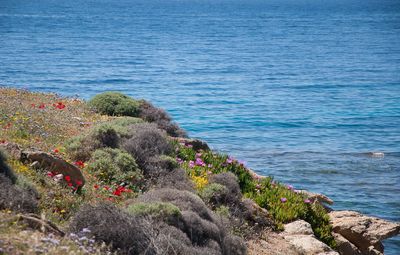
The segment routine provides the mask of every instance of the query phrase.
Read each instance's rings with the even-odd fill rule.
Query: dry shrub
[[[7,165],[6,160],[7,160],[5,154],[1,149],[0,151],[0,174],[2,174],[6,177],[9,178],[14,185],[17,179],[17,178],[13,170]]]
[[[96,205],[98,206],[85,205],[77,212],[70,225],[70,231],[74,233],[79,233],[84,229],[88,229],[91,235],[96,241],[103,242],[112,246],[113,249],[118,251],[123,254],[155,254],[155,253],[150,244],[150,236],[146,231],[149,227],[146,222],[136,217],[130,215],[122,211],[113,205],[104,203]]]
[[[225,198],[226,199],[226,203],[235,203],[239,202],[242,196],[242,195],[239,184],[238,179],[233,173],[229,172],[224,172],[226,173],[222,173],[211,176],[209,183],[216,183],[222,185],[226,187],[228,191],[228,193]]]
[[[194,185],[192,181],[189,178],[186,173],[183,169],[176,168],[171,171],[164,174],[155,179],[155,187],[160,188],[170,188],[179,190],[184,191],[184,190],[192,192],[194,192]]]
[[[36,198],[37,192],[32,191],[20,188],[12,184],[11,180],[3,174],[0,174],[0,210],[7,209],[18,212],[27,213],[34,213],[38,212],[38,202]]]
[[[161,222],[160,224],[166,223],[175,228],[173,236],[168,235],[161,230],[159,232],[161,236],[157,236],[158,240],[163,239],[157,243],[169,243],[175,251],[181,251],[175,254],[229,254],[224,251],[229,251],[231,255],[240,254],[244,254],[240,252],[246,249],[245,245],[239,241],[237,251],[231,250],[224,245],[232,245],[227,241],[232,239],[224,227],[220,218],[213,213],[197,195],[187,191],[181,191],[174,189],[164,188],[150,191],[140,196],[137,200],[142,203],[159,202],[170,203],[178,207],[181,212],[181,217],[176,217],[175,221]],[[182,231],[190,241],[191,245],[181,236],[183,234],[175,231]],[[168,226],[166,229],[172,230]]]
[[[171,118],[166,111],[160,108],[158,108],[154,106],[150,103],[146,101],[142,101],[140,106],[139,108],[140,110],[139,117],[149,122],[153,122],[157,124],[158,128],[165,130],[170,136],[177,137],[187,137],[187,136],[186,132],[179,127],[176,123],[172,122]]]
[[[106,147],[115,148],[119,147],[120,140],[120,136],[116,130],[115,126],[105,123],[107,124],[102,124],[95,127],[86,135],[80,136],[75,137],[67,141],[65,147],[67,152],[72,159],[86,161],[90,159],[92,152],[97,149]]]
[[[135,159],[141,169],[144,170],[144,174],[146,175],[146,168],[148,164],[151,164],[152,159],[157,156],[162,155],[167,155],[171,153],[173,149],[172,145],[168,140],[166,134],[159,130],[155,124],[143,123],[130,126],[131,138],[127,139],[123,144],[123,148],[130,153]]]

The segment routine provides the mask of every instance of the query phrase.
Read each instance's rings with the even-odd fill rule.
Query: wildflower
[[[245,161],[241,160],[238,161],[238,162],[240,166],[244,167],[246,163]]]
[[[93,187],[96,189],[100,188],[99,187],[99,185],[95,184]]]
[[[195,164],[198,166],[205,166],[205,164],[201,158],[196,158],[196,160]]]
[[[84,162],[79,160],[80,161],[76,161],[74,164],[79,167],[82,168],[85,166]]]
[[[36,105],[33,103],[31,105],[32,108],[35,108]]]
[[[196,158],[200,158],[202,155],[202,153],[196,153]]]
[[[73,185],[71,184],[73,183],[69,182],[66,184],[70,187]]]
[[[294,189],[292,185],[287,185],[287,189],[289,190],[293,190]]]
[[[212,168],[214,166],[212,164],[208,164],[208,168]]]
[[[194,161],[189,161],[189,167],[192,168],[196,165],[195,164]]]
[[[52,151],[55,153],[59,153],[59,150],[57,148]]]
[[[104,189],[108,191],[110,188],[108,186],[104,186]]]
[[[312,202],[308,199],[306,199],[305,198],[304,203],[309,204]]]
[[[256,186],[257,189],[260,189],[261,187],[260,183],[259,185],[258,183]]]
[[[228,157],[226,161],[227,164],[229,164],[233,163],[233,158],[229,157]]]
[[[65,108],[66,107],[65,104],[61,103],[63,102],[58,102],[57,104],[53,104],[54,107],[60,109],[60,110]]]
[[[76,181],[76,186],[82,186],[82,181],[78,181],[80,180]]]
[[[185,147],[189,148],[193,148],[193,145],[189,144],[185,144]]]
[[[52,178],[56,175],[55,174],[54,172],[47,172],[47,174],[46,175],[51,178]]]
[[[213,173],[211,171],[207,171],[207,175],[211,175]]]
[[[72,181],[71,180],[71,177],[69,176],[65,176],[64,179],[68,182]]]
[[[40,109],[44,109],[46,107],[44,103],[42,103],[37,107]]]
[[[183,160],[181,158],[177,157],[176,156],[176,161],[180,164],[184,163],[183,162]]]
[[[287,198],[283,197],[279,199],[281,200],[280,201],[283,203],[287,202]]]

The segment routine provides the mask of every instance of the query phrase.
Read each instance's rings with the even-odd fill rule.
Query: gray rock
[[[400,232],[400,224],[373,217],[366,216],[354,211],[334,211],[329,213],[330,218],[333,229],[334,232],[339,234],[356,246],[362,254],[367,254],[369,255],[383,253],[383,246],[381,242],[383,240],[399,234]]]
[[[309,223],[303,220],[297,220],[284,226],[285,229],[283,233],[287,235],[312,235],[314,234],[311,226]]]

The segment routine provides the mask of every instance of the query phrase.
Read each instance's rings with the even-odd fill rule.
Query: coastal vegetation
[[[86,253],[156,254],[246,254],[245,240],[255,237],[264,230],[273,231],[283,231],[283,224],[302,219],[310,223],[316,236],[331,247],[335,247],[328,215],[321,203],[314,202],[291,186],[277,182],[271,177],[261,177],[256,175],[239,160],[204,148],[197,148],[167,113],[144,100],[138,100],[116,92],[108,92],[97,95],[87,102],[76,98],[67,98],[52,94],[36,93],[8,88],[0,88],[0,144],[6,149],[15,144],[18,155],[24,155],[23,151],[39,151],[66,162],[82,173],[85,181],[74,180],[74,175],[67,175],[36,162],[30,162],[22,156],[16,156],[8,150],[8,158],[0,154],[0,214],[5,216],[0,233],[0,240],[7,240],[10,254],[17,247],[26,253],[36,253],[34,246],[25,246],[27,240],[15,237],[20,233],[15,230],[25,228],[16,215],[30,213],[41,215],[39,219],[49,221],[64,233],[47,244],[37,245],[37,249],[56,254],[63,252],[73,254]]]

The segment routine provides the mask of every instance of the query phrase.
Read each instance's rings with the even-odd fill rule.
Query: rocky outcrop
[[[330,219],[333,226],[333,230],[336,234],[335,237],[339,245],[339,251],[344,255],[363,254],[370,255],[383,254],[384,248],[381,242],[383,240],[399,234],[400,232],[400,224],[373,217],[363,215],[354,211],[334,211],[329,213]],[[358,249],[350,249],[355,247]],[[346,240],[351,243],[346,243]]]
[[[303,220],[297,220],[297,221],[284,225],[285,229],[280,235],[297,250],[298,254],[309,255],[338,255],[338,253],[322,242],[317,239],[314,235],[313,231],[310,224]]]
[[[324,195],[319,193],[315,193],[305,190],[295,190],[298,192],[306,196],[312,202],[318,202],[322,204],[325,203],[331,205],[335,202],[334,201],[328,197]]]
[[[43,169],[52,173],[59,176],[62,175],[61,177],[64,183],[73,187],[77,188],[81,188],[85,184],[85,180],[83,175],[80,169],[64,160],[51,154],[45,152],[32,150],[33,151],[26,151],[22,150],[18,144],[9,142],[5,142],[0,144],[0,148],[6,151],[8,155],[17,160],[23,161],[31,164],[30,166],[34,169]]]
[[[22,154],[22,158],[27,161],[32,163],[39,162],[34,164],[41,166],[39,168],[45,169],[50,172],[56,175],[62,174],[64,178],[63,180],[69,185],[77,188],[81,188],[85,184],[85,180],[81,170],[77,167],[69,163],[62,159],[47,153],[39,151],[23,151]]]

